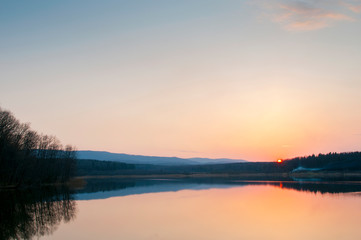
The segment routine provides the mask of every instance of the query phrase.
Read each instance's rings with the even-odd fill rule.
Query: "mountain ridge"
[[[231,163],[248,162],[245,160],[239,159],[217,158],[191,158],[169,157],[151,156],[137,155],[121,153],[113,153],[105,151],[81,150],[77,151],[78,159],[86,159],[106,161],[110,161],[127,163],[134,164],[142,164],[165,165],[192,165],[215,164]]]

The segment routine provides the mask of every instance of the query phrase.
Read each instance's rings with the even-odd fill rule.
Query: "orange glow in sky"
[[[34,130],[58,137],[62,143],[75,145],[79,150],[90,150],[153,156],[227,158],[273,162],[280,156],[285,159],[320,153],[359,151],[361,142],[361,69],[358,65],[361,61],[361,12],[357,11],[359,1],[317,1],[305,0],[305,5],[283,0],[235,1],[170,1],[125,1],[103,1],[87,3],[68,1],[59,9],[58,3],[49,0],[46,8],[29,1],[23,1],[21,12],[16,1],[7,1],[0,8],[2,34],[0,40],[0,104],[3,109],[10,110],[22,122],[29,122]]]

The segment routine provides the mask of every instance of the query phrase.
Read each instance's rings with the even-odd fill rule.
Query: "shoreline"
[[[60,187],[65,186],[76,189],[84,187],[87,179],[118,179],[125,180],[148,179],[203,179],[212,178],[216,179],[243,180],[255,180],[264,181],[271,180],[284,181],[288,180],[297,181],[297,179],[304,180],[321,180],[354,181],[361,181],[361,172],[313,172],[267,173],[217,173],[200,173],[178,174],[141,174],[109,175],[96,175],[74,176],[69,181],[62,183],[59,182],[36,185],[14,186],[16,185],[0,186],[0,190],[11,190],[26,189],[44,187]]]
[[[200,173],[178,174],[140,174],[118,175],[90,175],[78,176],[74,177],[75,179],[106,178],[132,179],[150,179],[154,178],[167,179],[181,179],[204,178],[228,178],[232,179],[237,178],[255,178],[259,177],[262,178],[266,177],[275,178],[310,178],[308,179],[317,178],[325,179],[336,178],[361,178],[361,172],[299,172],[295,173],[237,173],[233,174],[227,173]]]

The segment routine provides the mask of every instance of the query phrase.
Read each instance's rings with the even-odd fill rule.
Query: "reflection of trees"
[[[282,188],[286,189],[290,189],[298,191],[325,194],[325,193],[332,194],[344,193],[359,192],[361,191],[361,184],[358,182],[346,182],[348,181],[340,182],[314,182],[308,181],[310,182],[300,181],[292,181],[284,182],[280,181],[282,182],[271,182],[267,183],[267,185],[271,185]]]
[[[78,189],[76,193],[91,193],[112,191],[119,190],[125,190],[117,193],[122,196],[136,194],[140,194],[152,192],[176,191],[184,189],[194,189],[194,185],[197,184],[203,189],[226,187],[249,186],[259,186],[266,185],[279,187],[285,189],[290,189],[298,191],[325,194],[325,193],[332,194],[357,192],[361,192],[361,183],[358,181],[317,181],[307,180],[297,181],[287,178],[266,177],[262,178],[251,177],[249,178],[240,179],[234,178],[197,178],[169,179],[135,179],[101,178],[90,178],[86,179],[87,183],[83,189]]]
[[[0,204],[1,208],[0,213],[0,239],[31,239],[35,236],[40,237],[40,236],[52,234],[57,228],[61,221],[68,222],[76,217],[76,205],[74,200],[72,200],[71,195],[67,189],[63,189],[48,188],[46,189],[33,189],[25,191],[12,191],[0,192]]]
[[[94,178],[88,178],[90,179],[86,179],[86,184],[82,189],[78,189],[76,193],[86,193],[103,192],[112,191],[122,189],[135,187],[136,181],[134,180],[127,180],[112,178],[106,178],[102,179]]]

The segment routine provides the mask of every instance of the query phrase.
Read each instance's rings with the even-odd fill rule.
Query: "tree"
[[[68,181],[70,177],[74,175],[76,159],[76,148],[67,144],[64,149],[59,140],[54,136],[39,134],[30,129],[30,125],[21,123],[15,118],[11,112],[0,109],[0,185],[6,185],[17,186],[27,184],[36,184],[60,182],[64,182]]]

